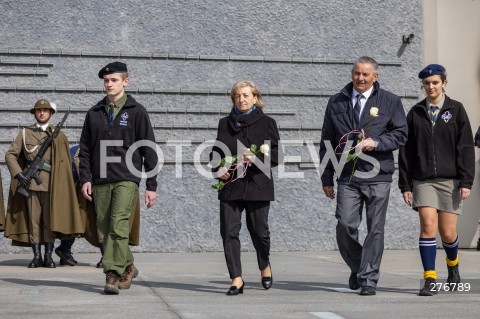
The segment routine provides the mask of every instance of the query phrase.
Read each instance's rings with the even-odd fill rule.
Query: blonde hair
[[[231,95],[232,105],[232,109],[235,105],[235,97],[236,93],[240,88],[247,87],[251,87],[252,94],[257,98],[257,103],[254,105],[262,109],[266,106],[263,100],[259,89],[258,88],[252,81],[248,80],[241,80],[237,82],[236,82],[232,88],[230,93]]]

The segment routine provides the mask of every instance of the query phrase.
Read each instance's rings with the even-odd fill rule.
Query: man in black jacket
[[[392,178],[395,169],[394,164],[393,152],[406,142],[407,134],[407,125],[404,111],[400,98],[393,94],[380,88],[378,81],[377,62],[369,57],[361,57],[355,61],[352,71],[352,81],[340,92],[329,99],[323,123],[320,150],[320,158],[321,162],[326,156],[339,164],[328,161],[321,178],[325,195],[334,200],[334,173],[338,176],[338,188],[336,214],[338,222],[336,229],[337,241],[340,253],[351,270],[349,286],[353,291],[361,287],[360,295],[375,295],[380,265],[384,247],[384,228]],[[366,214],[368,233],[362,247],[358,239],[358,228],[361,222],[361,216],[364,204],[366,208]],[[328,154],[327,149],[334,149],[336,154]],[[326,143],[332,143],[332,148],[327,148]]]
[[[134,259],[129,247],[129,222],[142,174],[142,165],[147,175],[145,198],[145,204],[148,208],[154,205],[156,201],[157,153],[153,130],[146,109],[124,91],[129,82],[126,63],[114,62],[102,68],[98,75],[103,81],[107,96],[101,100],[87,112],[80,140],[80,178],[83,196],[90,201],[94,199],[97,216],[97,227],[104,236],[104,245],[103,266],[106,277],[105,294],[118,294],[120,289],[128,289],[133,279],[139,274],[133,263]],[[129,150],[136,150],[131,154]]]
[[[480,127],[479,127],[475,135],[474,142],[476,147],[480,148]],[[476,250],[479,251],[480,251],[480,236],[477,241]]]

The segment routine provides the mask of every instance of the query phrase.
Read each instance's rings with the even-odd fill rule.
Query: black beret
[[[117,73],[123,73],[128,72],[127,69],[127,65],[124,63],[117,61],[113,62],[108,64],[100,70],[98,74],[99,78],[103,79],[104,75],[108,74]]]
[[[418,76],[421,79],[423,79],[433,75],[446,75],[446,69],[442,66],[438,64],[431,64],[427,66],[422,70],[421,70]]]

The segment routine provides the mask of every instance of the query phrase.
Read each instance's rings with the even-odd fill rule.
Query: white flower
[[[378,117],[378,115],[379,109],[376,107],[372,107],[370,110],[370,115],[373,117]]]
[[[226,156],[225,159],[225,163],[230,165],[231,164],[235,162],[235,158],[231,156]]]
[[[269,145],[265,144],[264,144],[260,146],[260,152],[266,156],[269,156],[269,152],[270,150]]]

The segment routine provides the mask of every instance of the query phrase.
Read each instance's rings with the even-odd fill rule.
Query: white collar
[[[47,123],[43,125],[41,125],[37,122],[36,124],[35,122],[35,126],[38,128],[40,128],[44,131],[46,131],[49,125],[49,123]]]
[[[373,84],[372,87],[368,90],[363,93],[362,92],[363,97],[367,100],[372,93],[373,91]],[[356,98],[356,96],[360,93],[356,91],[354,87],[353,89],[353,97]]]

